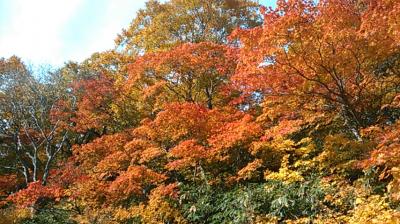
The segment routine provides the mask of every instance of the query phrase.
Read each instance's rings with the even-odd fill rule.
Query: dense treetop
[[[128,27],[117,37],[115,50],[96,53],[81,63],[69,62],[61,69],[34,74],[17,56],[0,60],[0,223],[163,223],[400,223],[400,140],[400,2],[393,0],[278,0],[276,8],[267,8],[249,0],[188,0],[173,0],[162,3],[150,0]]]

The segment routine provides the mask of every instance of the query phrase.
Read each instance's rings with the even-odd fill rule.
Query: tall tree
[[[204,0],[173,0],[162,3],[156,0],[151,0],[146,3],[146,8],[139,11],[136,18],[132,21],[131,25],[121,33],[115,41],[119,49],[132,54],[170,49],[170,48],[182,43],[197,43],[205,41],[209,41],[217,43],[226,43],[226,38],[231,32],[236,27],[250,28],[259,25],[261,21],[258,11],[259,5],[256,1],[248,0],[214,0],[210,1]]]
[[[398,74],[393,72],[393,68],[385,69],[381,75],[379,68],[386,64],[387,59],[398,60],[399,49],[395,39],[389,37],[392,30],[384,28],[390,19],[381,22],[382,26],[370,26],[372,12],[366,11],[358,1],[344,1],[326,0],[316,3],[310,0],[292,1],[283,1],[278,1],[276,9],[264,9],[264,25],[250,30],[239,29],[232,37],[239,37],[242,46],[241,51],[241,61],[235,78],[240,81],[239,87],[248,92],[261,91],[260,95],[266,98],[285,98],[289,102],[294,102],[292,109],[294,113],[308,109],[316,110],[320,114],[328,113],[333,111],[337,112],[347,128],[357,139],[361,140],[359,129],[377,122],[382,113],[381,107],[386,104],[390,104],[396,94],[400,83]],[[375,1],[368,1],[365,3],[373,5]],[[397,61],[393,66],[398,66]]]
[[[19,58],[15,57],[0,60],[0,71],[1,79],[0,88],[1,141],[3,141],[1,159],[1,168],[6,169],[24,177],[26,184],[33,181],[37,181],[41,180],[45,185],[51,168],[60,153],[66,147],[66,143],[68,132],[62,128],[60,120],[55,119],[51,119],[51,111],[55,107],[57,102],[65,96],[66,92],[63,83],[56,74],[50,75],[44,72],[37,75],[43,79],[38,81]]]
[[[127,91],[138,90],[142,93],[144,104],[148,104],[156,110],[162,109],[163,105],[170,102],[184,102],[199,103],[204,105],[211,109],[216,105],[222,105],[227,103],[225,97],[229,97],[229,78],[233,75],[236,64],[236,56],[234,48],[208,42],[194,44],[189,43],[176,47],[168,51],[149,54],[138,58],[135,62],[130,65],[129,79],[127,81]]]

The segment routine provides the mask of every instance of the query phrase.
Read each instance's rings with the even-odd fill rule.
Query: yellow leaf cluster
[[[278,172],[271,172],[267,170],[264,174],[265,179],[268,180],[278,180],[288,184],[296,182],[300,182],[304,180],[304,179],[300,173],[296,171],[289,168],[289,155],[287,155],[283,157],[281,167]]]

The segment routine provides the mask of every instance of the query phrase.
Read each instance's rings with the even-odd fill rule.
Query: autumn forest
[[[318,223],[322,224],[337,223],[368,224],[400,223],[400,0],[278,0],[276,7],[266,7],[253,0],[175,0],[165,1],[149,0],[132,21],[116,38],[114,50],[98,52],[81,62],[66,62],[62,68],[32,70],[17,56],[0,59],[0,223],[41,224],[105,223],[148,224],[177,224]]]

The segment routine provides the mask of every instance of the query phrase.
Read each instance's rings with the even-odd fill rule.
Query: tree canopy
[[[96,53],[81,63],[68,62],[61,69],[34,74],[17,56],[0,60],[0,222],[35,223],[363,223],[400,223],[400,185],[400,45],[400,2],[395,0],[278,0],[276,8],[267,8],[254,1],[240,0],[174,0],[162,2],[150,0],[131,23],[117,38],[114,50]]]

